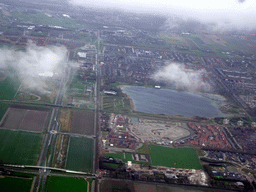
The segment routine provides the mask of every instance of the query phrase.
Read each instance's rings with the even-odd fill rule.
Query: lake
[[[136,111],[148,113],[159,114],[176,115],[180,115],[190,117],[194,116],[207,117],[207,118],[224,116],[224,114],[218,109],[213,101],[205,97],[198,95],[186,92],[166,89],[159,89],[137,86],[123,86],[122,88],[123,92],[127,94],[133,101]]]

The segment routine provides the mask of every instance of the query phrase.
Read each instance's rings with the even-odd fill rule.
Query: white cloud
[[[43,92],[46,92],[48,87],[44,80],[45,79],[41,77],[46,75],[51,76],[54,74],[61,74],[63,68],[67,61],[66,56],[67,58],[67,49],[64,47],[51,46],[47,47],[40,47],[33,44],[29,44],[24,51],[18,51],[6,49],[0,49],[0,67],[5,67],[9,66],[15,69],[24,87],[29,89],[36,90]]]
[[[205,71],[203,70],[194,71],[190,71],[186,70],[183,64],[177,63],[172,63],[166,62],[166,66],[165,67],[161,69],[152,76],[152,78],[158,81],[164,81],[174,86],[178,89],[185,89],[192,92],[200,90],[209,90],[210,88],[209,84],[203,81],[202,76]]]
[[[248,0],[244,1],[238,0],[216,0],[212,1],[202,0],[179,0],[175,1],[161,0],[156,1],[154,0],[139,0],[141,1],[133,0],[99,0],[95,1],[89,0],[85,1],[81,0],[69,0],[69,2],[75,5],[81,5],[86,7],[103,8],[109,9],[111,8],[115,9],[132,11],[134,12],[155,13],[167,15],[174,15],[179,16],[185,19],[195,19],[199,20],[203,22],[214,22],[218,23],[219,27],[225,27],[226,24],[228,28],[239,28],[237,29],[246,28],[250,29],[252,28],[256,28],[256,19],[255,21],[256,13],[256,5],[255,0]]]

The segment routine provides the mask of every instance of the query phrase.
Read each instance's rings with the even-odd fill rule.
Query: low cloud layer
[[[158,71],[158,72],[154,74],[152,78],[157,81],[163,81],[168,83],[174,86],[175,88],[180,89],[184,89],[192,92],[202,90],[207,91],[211,90],[209,84],[203,81],[202,76],[205,72],[204,70],[200,70],[196,71],[186,70],[183,64],[175,63],[166,63],[166,66]]]
[[[41,92],[48,92],[48,87],[45,81],[45,77],[51,77],[60,76],[62,73],[67,61],[67,49],[64,47],[51,46],[47,47],[40,47],[35,45],[31,43],[27,46],[25,51],[21,50],[17,51],[8,49],[0,49],[0,68],[12,67],[17,73],[20,80],[21,80],[23,87],[28,89],[37,90]]]
[[[100,8],[108,10],[110,9],[114,9],[122,11],[127,11],[141,13],[161,14],[171,18],[174,16],[179,17],[184,20],[196,20],[206,24],[210,23],[212,25],[214,22],[215,29],[220,30],[245,29],[256,29],[256,20],[254,19],[256,16],[256,5],[255,0],[217,0],[213,1],[199,0],[181,0],[177,1],[157,0],[159,1],[151,0],[144,0],[138,1],[132,0],[128,1],[124,0],[100,0],[96,1],[90,0],[85,1],[83,0],[69,0],[70,4],[82,6],[89,8]]]

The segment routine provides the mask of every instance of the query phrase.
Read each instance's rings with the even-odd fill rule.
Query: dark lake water
[[[135,106],[135,110],[137,111],[149,113],[159,114],[180,115],[189,117],[194,116],[207,117],[211,117],[224,116],[222,112],[215,106],[213,101],[205,97],[186,92],[179,91],[166,89],[159,89],[151,88],[136,86],[125,86],[121,89],[133,100]]]

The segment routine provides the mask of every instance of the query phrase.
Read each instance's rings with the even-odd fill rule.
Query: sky
[[[217,23],[219,27],[234,28],[239,29],[248,28],[246,29],[256,28],[256,4],[255,0],[138,0],[96,0],[69,0],[69,2],[75,5],[81,5],[86,7],[109,8],[114,8],[120,10],[135,12],[149,13],[162,14],[170,16],[175,15],[183,18],[184,19],[195,19],[205,23],[213,22]]]

